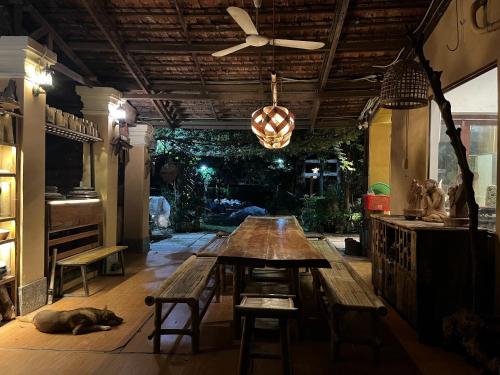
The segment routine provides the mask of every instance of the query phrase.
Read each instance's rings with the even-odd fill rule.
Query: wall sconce
[[[43,68],[40,60],[36,67],[32,67],[28,70],[27,74],[30,80],[33,84],[32,92],[35,97],[39,96],[41,92],[41,88],[45,89],[53,86],[53,72],[47,64]]]
[[[119,104],[115,104],[111,103],[108,104],[109,115],[115,123],[118,122],[125,120],[126,116],[126,112],[124,108],[123,109],[123,104],[120,102]]]

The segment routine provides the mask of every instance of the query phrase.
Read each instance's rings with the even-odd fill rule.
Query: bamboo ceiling
[[[144,119],[150,119],[159,126],[173,125],[215,128],[249,128],[251,113],[260,106],[270,104],[270,74],[273,64],[272,47],[249,48],[222,58],[211,57],[210,53],[243,42],[246,36],[226,11],[227,6],[243,7],[255,20],[255,9],[251,0],[226,1],[200,0],[38,0],[25,8],[24,26],[44,44],[50,38],[40,28],[45,20],[64,44],[51,37],[55,48],[65,65],[88,80],[95,80],[99,85],[112,86],[125,93]],[[298,128],[317,128],[353,125],[369,98],[378,95],[381,83],[357,79],[370,75],[382,76],[383,70],[373,66],[391,63],[406,42],[407,27],[412,30],[421,22],[431,0],[275,0],[276,14],[276,37],[325,42],[325,47],[320,50],[308,51],[275,47],[275,67],[279,78],[284,79],[280,85],[280,103],[295,111]],[[272,0],[264,0],[259,15],[259,32],[272,37]],[[341,12],[347,6],[345,19]]]

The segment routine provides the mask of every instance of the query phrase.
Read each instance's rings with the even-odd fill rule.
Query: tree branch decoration
[[[451,104],[444,96],[441,80],[442,71],[434,71],[430,64],[430,61],[426,59],[423,49],[423,36],[420,32],[419,34],[410,34],[414,50],[419,60],[427,75],[434,94],[434,98],[440,110],[441,114],[446,126],[446,133],[454,150],[462,174],[462,178],[466,193],[467,202],[469,210],[469,225],[470,247],[472,270],[472,306],[474,312],[478,312],[479,306],[478,296],[480,252],[479,245],[478,220],[478,213],[479,207],[475,199],[475,193],[473,187],[473,181],[474,175],[469,166],[467,158],[466,149],[461,140],[461,129],[455,126],[451,110]]]

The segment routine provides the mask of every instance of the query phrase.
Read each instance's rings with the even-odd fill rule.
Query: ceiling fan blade
[[[251,18],[247,12],[243,9],[236,7],[228,7],[227,10],[228,12],[235,21],[243,30],[247,35],[258,35],[258,32]]]
[[[271,39],[273,40],[270,40],[269,44],[281,47],[297,48],[302,49],[313,50],[322,48],[325,44],[322,42],[301,41],[299,40],[277,39]]]
[[[244,43],[231,47],[212,53],[212,56],[216,57],[220,57],[225,56],[229,54],[233,53],[242,49],[250,46],[251,45],[247,43]]]

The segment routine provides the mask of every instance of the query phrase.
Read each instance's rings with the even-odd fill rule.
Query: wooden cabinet
[[[417,329],[420,341],[427,343],[440,343],[442,336],[442,319],[462,308],[470,307],[472,299],[471,280],[471,265],[469,253],[469,236],[467,228],[451,228],[439,223],[428,223],[420,221],[410,221],[398,216],[374,215],[371,220],[372,279],[376,292],[383,297],[413,326]],[[492,263],[493,252],[487,231],[481,231],[482,272],[484,284],[492,280]],[[490,296],[484,295],[481,305],[484,310],[488,310],[490,305]]]

